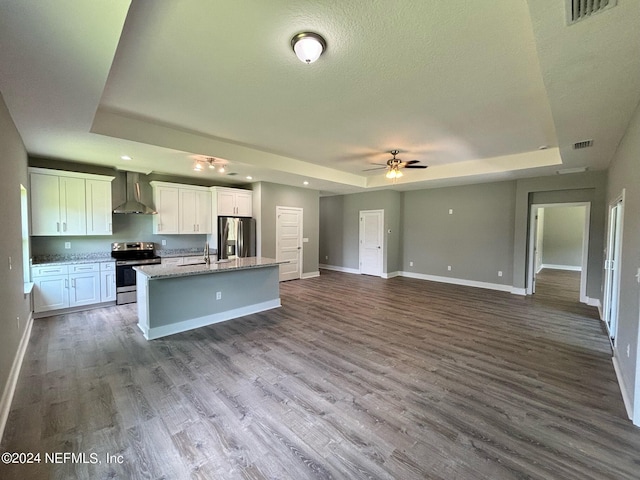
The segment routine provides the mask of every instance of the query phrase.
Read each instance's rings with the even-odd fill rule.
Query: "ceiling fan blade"
[[[378,170],[387,168],[386,164],[385,166],[381,166],[368,169],[361,170],[363,171],[367,171]]]
[[[429,168],[427,167],[429,166],[422,165],[407,165],[403,168],[423,169]]]
[[[420,162],[420,160],[410,160],[405,162],[404,161],[405,165],[410,165],[415,164]]]

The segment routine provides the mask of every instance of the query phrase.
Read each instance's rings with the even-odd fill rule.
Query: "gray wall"
[[[276,258],[276,206],[303,208],[303,237],[308,238],[309,242],[303,244],[303,274],[318,272],[319,207],[319,191],[310,189],[286,186],[265,182],[259,182],[254,189],[254,194],[259,195],[259,199],[254,200],[254,206],[259,204],[260,210],[256,225],[259,230],[258,236],[261,242],[261,255],[270,258]]]
[[[542,262],[547,265],[580,267],[582,263],[582,248],[586,207],[574,206],[572,207],[554,207],[544,208]]]
[[[0,398],[4,395],[11,369],[18,350],[20,341],[24,334],[31,309],[30,295],[24,295],[24,280],[22,262],[22,234],[20,185],[27,187],[27,154],[21,139],[0,93],[0,159],[2,171],[0,178],[0,218],[2,218],[2,227],[0,231],[0,250],[1,254],[0,265],[0,304],[2,311],[0,318],[0,387]],[[12,258],[13,269],[8,269],[8,257]]]
[[[404,227],[403,250],[403,271],[506,285],[512,284],[512,272],[514,213],[515,182],[496,183],[412,191],[404,193],[403,223]],[[502,271],[504,276],[498,277],[498,271]],[[452,271],[446,270],[450,264]],[[453,208],[453,214],[448,213]],[[412,260],[415,266],[410,266]]]
[[[363,210],[384,210],[384,231],[383,272],[390,274],[400,271],[402,266],[401,260],[402,254],[401,236],[402,230],[402,193],[386,190],[331,197],[324,197],[320,199],[320,263],[352,269],[359,270],[359,212]]]
[[[587,296],[594,299],[601,299],[601,292],[603,260],[606,182],[607,178],[606,172],[597,171],[568,175],[560,175],[516,180],[515,208],[515,227],[513,233],[513,286],[522,289],[526,288],[526,274],[527,270],[529,222],[530,206],[534,204],[586,202],[591,202],[590,215],[588,263],[587,274]]]
[[[614,355],[618,361],[626,392],[633,403],[634,400],[634,390],[640,376],[638,369],[638,350],[640,346],[638,342],[639,320],[639,287],[635,277],[640,266],[640,105],[636,110],[625,135],[619,146],[610,167],[607,188],[607,203],[612,201],[625,190],[620,279],[621,278],[618,328]],[[636,411],[636,424],[640,424],[640,411]],[[640,397],[635,401],[636,409],[640,409]],[[628,357],[626,352],[628,344],[630,352]]]

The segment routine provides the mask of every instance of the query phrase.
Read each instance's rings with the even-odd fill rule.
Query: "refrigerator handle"
[[[243,257],[245,256],[244,252],[243,243],[244,238],[243,237],[243,224],[242,219],[238,219],[238,229],[237,244],[238,250],[236,253],[237,257]]]

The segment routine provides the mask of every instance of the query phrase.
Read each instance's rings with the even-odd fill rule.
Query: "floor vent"
[[[585,19],[594,14],[616,6],[618,0],[565,0],[566,4],[567,18],[569,25]]]
[[[575,150],[580,149],[587,148],[593,146],[593,141],[591,138],[590,140],[586,140],[574,143],[573,147]]]

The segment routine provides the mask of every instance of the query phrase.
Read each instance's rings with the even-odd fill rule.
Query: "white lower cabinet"
[[[204,255],[199,255],[195,256],[175,257],[166,258],[166,257],[162,259],[162,265],[167,266],[189,265],[194,264],[199,264],[204,262]]]
[[[115,264],[111,262],[106,262],[102,264],[98,263],[79,264],[55,266],[38,266],[32,268],[32,278],[35,285],[34,292],[34,312],[38,313],[55,310],[90,305],[115,300]],[[103,273],[101,270],[101,265],[105,265]]]
[[[115,263],[111,262],[105,262],[100,264],[100,301],[105,302],[116,301],[116,286],[115,267]]]
[[[69,283],[68,275],[57,275],[37,278],[33,278],[34,286],[34,312],[41,312],[65,308],[69,307],[68,283]]]

